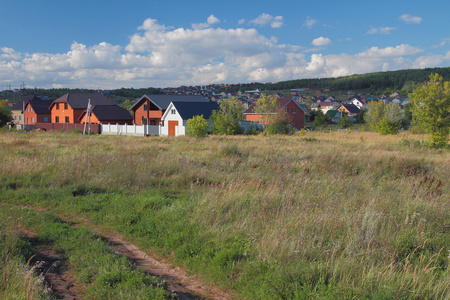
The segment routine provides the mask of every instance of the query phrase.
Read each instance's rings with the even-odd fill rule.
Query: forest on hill
[[[371,73],[332,78],[299,79],[279,82],[270,84],[258,83],[244,84],[230,88],[231,91],[260,89],[261,90],[284,90],[302,88],[308,88],[313,90],[328,87],[335,91],[365,91],[372,94],[381,94],[387,91],[402,91],[406,93],[411,92],[416,87],[428,81],[430,74],[437,73],[443,76],[444,80],[450,80],[450,66],[443,68],[414,69]]]

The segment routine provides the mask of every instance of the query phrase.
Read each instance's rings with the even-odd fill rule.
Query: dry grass
[[[190,222],[201,227],[205,235],[221,241],[243,235],[248,245],[257,255],[254,260],[277,262],[283,266],[305,263],[342,291],[348,286],[361,291],[360,295],[367,295],[383,286],[392,286],[392,295],[401,295],[405,291],[412,297],[450,298],[449,249],[450,209],[449,205],[450,155],[448,150],[433,150],[419,145],[424,136],[401,133],[395,136],[381,136],[375,133],[355,132],[309,132],[304,135],[266,137],[262,136],[211,137],[201,140],[186,137],[176,138],[153,137],[149,138],[92,136],[88,137],[73,134],[35,133],[24,135],[1,135],[0,173],[3,181],[9,178],[20,179],[17,184],[36,186],[40,188],[58,188],[71,185],[101,188],[110,191],[133,193],[161,187],[178,191],[190,191],[197,203]]]

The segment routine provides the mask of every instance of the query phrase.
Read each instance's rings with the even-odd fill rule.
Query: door
[[[175,127],[178,126],[178,121],[168,121],[168,132],[169,136],[175,136]]]

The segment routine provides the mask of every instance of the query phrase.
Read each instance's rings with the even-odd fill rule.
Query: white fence
[[[110,135],[130,135],[135,136],[160,135],[161,126],[157,125],[130,125],[108,124],[101,124],[101,134]]]

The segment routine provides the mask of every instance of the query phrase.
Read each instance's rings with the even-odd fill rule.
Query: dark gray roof
[[[356,105],[352,104],[342,104],[342,106],[343,106],[351,113],[359,113],[360,111],[360,110]]]
[[[41,100],[40,98],[34,95],[30,95],[23,98],[23,99],[14,104],[12,108],[11,107],[11,111],[14,110],[18,110],[22,111],[26,103],[30,100],[37,99]],[[50,102],[47,102],[47,106],[48,104]]]
[[[215,102],[173,102],[173,104],[183,120],[187,120],[192,118],[193,116],[202,115],[205,119],[209,119],[211,115],[213,110],[219,110],[220,108],[219,104]]]
[[[50,101],[42,100],[40,98],[36,97],[32,99],[27,101],[27,102],[33,109],[35,113],[40,114],[51,114],[51,110],[49,108]]]
[[[202,96],[196,95],[143,95],[138,101],[137,99],[136,103],[129,109],[132,110],[136,107],[137,108],[141,102],[145,99],[147,99],[157,106],[160,110],[165,111],[172,101],[173,102],[209,102],[209,99],[206,98]]]
[[[101,121],[117,121],[121,120],[126,121],[130,121],[130,123],[133,119],[133,118],[129,112],[121,107],[117,105],[96,105],[92,107],[92,111],[97,118]]]
[[[118,105],[115,101],[101,94],[95,93],[68,93],[58,98],[52,102],[51,106],[56,103],[63,103],[67,102],[72,109],[86,109],[88,104],[88,100],[90,100],[92,106],[97,105]]]

